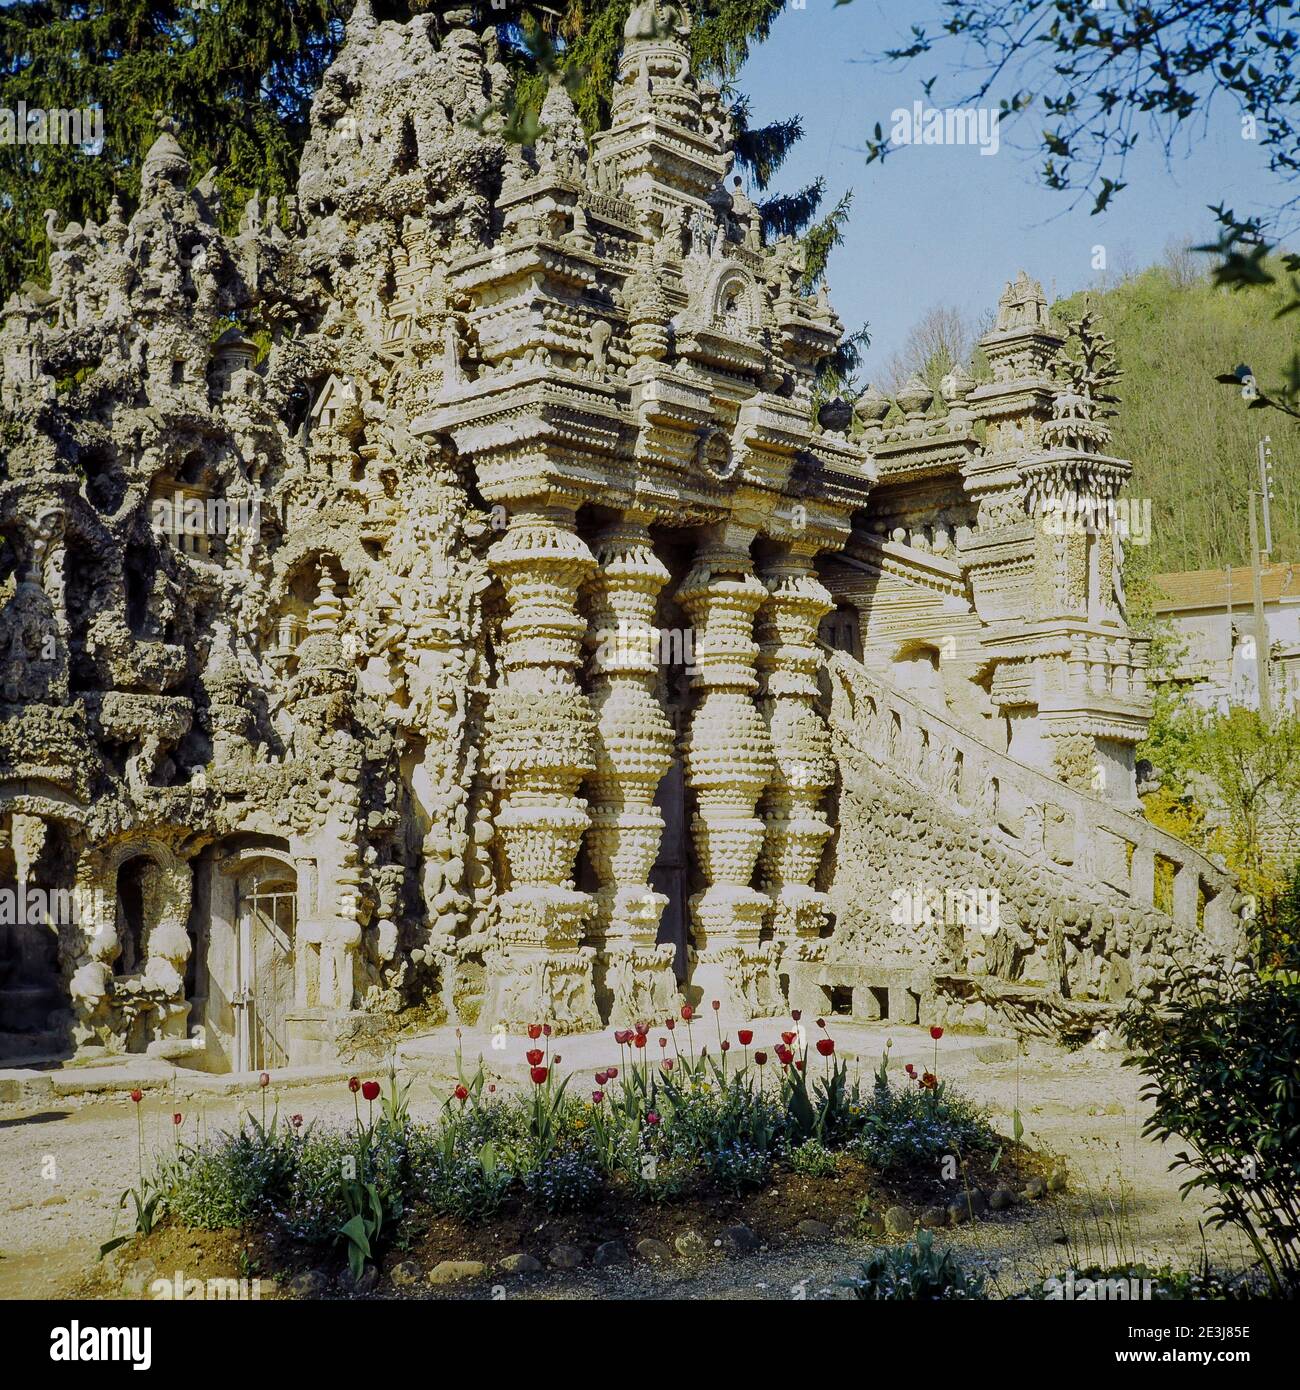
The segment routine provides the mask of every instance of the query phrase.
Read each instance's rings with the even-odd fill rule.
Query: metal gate
[[[254,883],[239,899],[236,974],[237,987],[233,1000],[238,1016],[236,1043],[236,1071],[258,1071],[285,1066],[289,1061],[284,1019],[294,1003],[294,938],[296,926],[296,891],[285,882]]]

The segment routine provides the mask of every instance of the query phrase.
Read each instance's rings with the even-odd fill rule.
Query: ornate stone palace
[[[818,404],[818,370],[844,331],[792,238],[770,239],[730,170],[732,131],[720,91],[691,75],[682,9],[644,0],[628,20],[609,127],[588,140],[563,85],[551,86],[532,147],[501,136],[509,83],[486,8],[380,23],[360,0],[316,99],[296,197],[248,202],[235,236],[222,234],[214,175],[196,178],[168,121],[145,159],[138,208],[79,226],[49,214],[50,286],[25,285],[1,313],[0,1057],[90,1060],[128,1050],[237,1071],[350,1056],[417,1022],[596,1029],[719,998],[733,1020],[786,1010],[1086,1035],[1131,997],[1168,991],[1174,969],[1238,963],[1248,950],[1236,887],[1221,868],[1141,819],[1132,756],[1146,724],[1145,645],[1126,628],[1115,526],[1055,522],[1112,505],[1130,465],[1107,455],[1108,356],[1088,324],[1055,326],[1039,286],[1021,273],[980,345],[990,376]]]

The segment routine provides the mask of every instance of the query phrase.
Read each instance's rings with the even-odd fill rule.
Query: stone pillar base
[[[803,940],[787,944],[774,943],[780,954],[775,974],[785,987],[784,1009],[801,1011],[806,1019],[827,1015],[830,1011],[829,999],[824,986],[826,941]]]
[[[818,941],[828,917],[828,896],[804,885],[791,884],[780,887],[772,901],[771,922],[773,939],[781,943]]]
[[[676,1015],[681,1003],[673,968],[674,948],[671,943],[643,946],[615,943],[608,945],[597,958],[596,969],[597,992],[603,1003],[608,1002],[608,1023],[615,1027],[627,1027],[639,1021],[660,1020]]]
[[[720,1000],[724,1026],[734,1028],[772,1011],[771,1004],[778,993],[773,975],[771,951],[761,941],[764,920],[771,909],[771,900],[764,894],[745,886],[717,883],[691,899],[694,947],[689,957],[690,970],[686,992],[688,1001],[702,1012],[710,1012],[713,999]]]
[[[595,949],[578,945],[594,904],[590,895],[554,885],[530,885],[515,888],[500,898],[497,941],[485,954],[485,998],[479,1021],[488,1027],[524,1028],[533,1023],[549,1023],[557,1034],[600,1029],[601,1022],[595,999],[593,969]]]
[[[735,1047],[734,1031],[756,1019],[782,1012],[781,994],[775,978],[774,959],[770,944],[755,943],[751,945],[716,945],[689,955],[689,979],[682,992],[706,1024],[712,1014],[711,1002],[716,999],[721,1003],[720,1016],[724,1033],[730,1033]],[[716,1039],[704,1039],[713,1047]]]
[[[486,989],[480,1024],[520,1031],[535,1023],[550,1023],[555,1035],[598,1030],[602,1027],[595,997],[593,971],[594,949],[580,946],[560,954],[542,947],[502,945],[490,951],[486,957]]]

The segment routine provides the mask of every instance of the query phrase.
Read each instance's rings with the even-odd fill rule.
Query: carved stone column
[[[143,912],[147,935],[143,944],[146,951],[143,974],[144,984],[161,996],[152,1030],[155,1038],[184,1039],[187,1035],[190,1004],[185,995],[185,970],[192,946],[186,929],[192,899],[192,870],[187,862],[172,857],[166,864],[147,863],[141,877]]]
[[[687,781],[697,803],[691,830],[699,866],[709,886],[691,900],[694,951],[691,983],[705,1002],[718,997],[731,1017],[746,1018],[759,1014],[769,990],[770,961],[759,943],[770,900],[749,885],[763,838],[763,822],[755,816],[756,802],[772,775],[773,761],[769,730],[755,704],[757,646],[753,638],[754,617],[767,596],[764,586],[754,577],[747,547],[706,540],[676,597],[696,627],[696,671],[691,684],[701,694],[683,743]]]
[[[77,930],[60,934],[60,952],[63,969],[68,979],[74,1019],[72,1037],[78,1052],[102,1046],[113,1025],[111,1001],[114,963],[121,949],[116,922],[116,866],[104,849],[87,848],[81,852],[74,877],[78,917]]]
[[[600,569],[591,586],[591,616],[595,647],[591,701],[596,714],[595,773],[587,780],[592,822],[586,834],[590,860],[601,884],[590,942],[597,948],[597,979],[612,1021],[661,1016],[674,1010],[677,992],[671,943],[656,944],[657,927],[667,898],[650,887],[649,878],[662,838],[663,817],[653,798],[671,763],[674,732],[655,695],[660,655],[659,631],[654,624],[656,598],[670,575],[654,551],[643,520],[632,518],[608,527],[592,544]]]
[[[511,613],[504,623],[503,683],[493,692],[489,709],[489,771],[504,793],[495,825],[505,858],[507,890],[500,898],[497,941],[488,954],[484,1022],[516,1025],[547,1021],[560,1030],[592,1029],[600,1024],[593,991],[592,948],[581,946],[583,927],[594,906],[589,895],[574,890],[574,862],[589,820],[586,801],[575,795],[585,775],[595,770],[593,751],[594,719],[575,676],[587,624],[576,612],[577,591],[596,566],[591,552],[574,531],[572,511],[551,508],[517,513],[488,559],[504,586]]]
[[[816,705],[821,654],[816,642],[819,623],[834,603],[812,570],[811,556],[789,551],[765,565],[761,576],[769,594],[758,619],[759,669],[762,682],[760,704],[769,727],[776,766],[759,810],[767,826],[759,867],[759,882],[772,899],[773,940],[788,947],[798,945],[796,959],[813,959],[826,914],[825,896],[812,887],[826,840],[833,833],[820,803],[835,774],[829,731]]]

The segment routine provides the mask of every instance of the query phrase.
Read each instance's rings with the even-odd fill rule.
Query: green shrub
[[[682,1157],[670,1155],[662,1157],[641,1149],[624,1170],[626,1180],[637,1200],[651,1204],[669,1202],[687,1192],[698,1178],[699,1172],[697,1164]]]
[[[1000,1142],[984,1110],[960,1094],[949,1090],[942,1082],[932,1091],[916,1086],[894,1087],[886,1080],[878,1079],[869,1102],[863,1108],[860,1131],[848,1146],[852,1153],[878,1172],[891,1172],[935,1163],[946,1155],[967,1155],[980,1150],[993,1151]]]
[[[857,1086],[849,1088],[846,1064],[836,1059],[823,1075],[810,1077],[806,1067],[785,1067],[782,1073],[782,1093],[786,1110],[786,1134],[791,1143],[802,1143],[810,1139],[826,1144],[843,1142],[852,1131],[853,1112],[859,1101]]]
[[[554,1155],[529,1170],[523,1177],[525,1189],[531,1199],[553,1214],[584,1209],[595,1203],[604,1186],[603,1177],[599,1169],[585,1153],[570,1152]]]
[[[272,1208],[290,1188],[295,1162],[296,1140],[269,1130],[264,1134],[257,1125],[221,1135],[213,1145],[185,1150],[165,1165],[161,1175],[168,1210],[185,1225],[203,1229],[218,1229],[242,1225]]]
[[[787,1121],[784,1107],[776,1100],[750,1087],[743,1078],[733,1076],[723,1084],[686,1088],[670,1081],[663,1085],[664,1115],[661,1137],[668,1153],[712,1167],[713,1157],[738,1145],[770,1157],[784,1139]]]
[[[744,1190],[760,1188],[766,1183],[770,1169],[770,1158],[764,1150],[737,1139],[709,1156],[709,1165],[712,1176],[719,1185],[738,1193]]]
[[[835,1154],[815,1140],[810,1140],[792,1149],[790,1156],[790,1165],[795,1173],[808,1177],[823,1177],[832,1176],[837,1170],[837,1160]]]
[[[476,1154],[466,1155],[454,1151],[448,1158],[439,1153],[416,1168],[414,1179],[415,1195],[440,1214],[451,1215],[467,1222],[482,1220],[496,1212],[503,1203],[514,1180],[513,1175],[501,1162],[494,1144],[488,1140]]]
[[[217,1147],[195,1152],[189,1160],[178,1167],[177,1179],[167,1198],[168,1211],[185,1225],[208,1230],[239,1226],[255,1217],[265,1194],[255,1169],[236,1148],[236,1140],[228,1140]]]
[[[1300,1052],[1300,989],[1287,976],[1195,979],[1182,974],[1171,1006],[1160,1012],[1148,1004],[1135,1006],[1124,1020],[1124,1032],[1136,1054],[1125,1060],[1147,1078],[1142,1095],[1153,1110],[1143,1132],[1164,1142],[1177,1136],[1188,1146],[1169,1165],[1192,1174],[1180,1187],[1184,1196],[1195,1191],[1208,1198],[1211,1225],[1236,1227],[1251,1243],[1276,1295],[1300,1292],[1300,1078],[1295,1061]]]
[[[981,1300],[986,1298],[986,1282],[983,1274],[965,1272],[956,1261],[950,1248],[940,1256],[934,1252],[932,1233],[921,1230],[914,1241],[901,1247],[878,1250],[861,1265],[859,1273],[842,1281],[842,1285],[852,1289],[857,1299],[884,1301],[936,1301]]]
[[[333,1243],[340,1229],[350,1216],[345,1189],[350,1174],[362,1175],[362,1166],[358,1161],[358,1145],[356,1134],[327,1131],[311,1137],[300,1146],[298,1158],[283,1205],[275,1210],[275,1216],[294,1239],[313,1245]]]
[[[447,1111],[439,1128],[450,1128],[454,1133],[457,1150],[466,1155],[476,1155],[486,1143],[491,1143],[501,1152],[517,1149],[527,1143],[532,1111],[525,1097],[516,1094],[507,1096],[495,1096],[463,1108],[458,1106]]]

